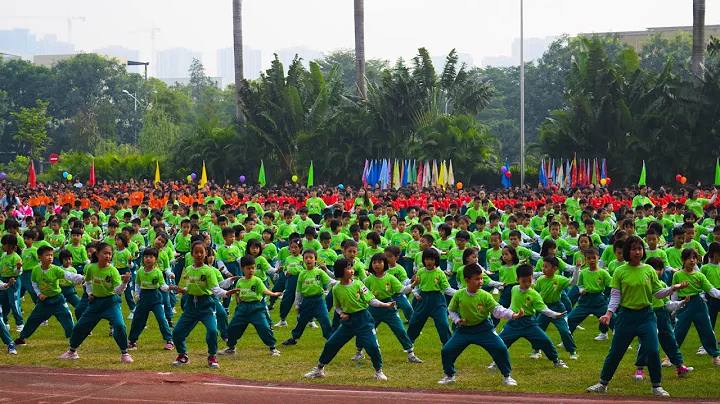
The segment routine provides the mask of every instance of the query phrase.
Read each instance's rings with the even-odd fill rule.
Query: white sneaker
[[[280,320],[279,322],[274,325],[274,327],[284,327],[288,326],[288,323],[284,320]]]
[[[704,347],[700,347],[697,351],[697,355],[707,355],[707,352]]]
[[[69,351],[69,350],[63,354],[58,358],[61,359],[70,359],[75,360],[79,359],[79,354],[78,356],[77,352]]]
[[[312,370],[304,375],[305,378],[321,378],[325,377],[324,373],[324,369],[321,369],[315,366]]]
[[[20,324],[22,325],[17,325],[16,328],[16,332],[22,332],[24,328],[24,324]]]
[[[607,393],[607,385],[604,385],[600,383],[591,386],[586,389],[587,392],[592,393]]]
[[[357,361],[364,360],[365,358],[365,356],[362,350],[358,351],[356,351],[356,352],[352,358],[353,361]]]
[[[529,358],[534,359],[540,359],[542,358],[542,354],[541,351],[532,351],[530,355],[529,354]]]
[[[453,376],[446,376],[444,377],[440,380],[437,383],[441,385],[448,385],[453,384],[456,382],[456,378],[453,374]]]
[[[577,327],[576,325],[576,330],[584,331],[585,329],[585,328],[579,325]]]
[[[517,386],[517,381],[512,378],[509,376],[507,377],[505,377],[503,383],[506,386]]]
[[[559,368],[567,369],[569,367],[561,360],[556,360],[558,361],[554,362],[554,367]]]
[[[270,352],[270,355],[274,357],[278,357],[282,354],[281,353],[280,351],[276,349],[272,349]]]
[[[670,361],[669,359],[664,359],[662,363],[662,367],[672,367],[673,365]]]
[[[48,320],[43,321],[40,325],[41,326],[47,326],[49,325]]]
[[[608,340],[608,334],[606,333],[601,333],[593,339],[596,341],[603,341]]]
[[[224,349],[217,352],[220,355],[234,355],[236,354],[236,350],[237,349],[228,347]]]
[[[670,394],[665,390],[661,387],[655,387],[651,390],[654,395],[655,395],[663,397],[670,397]]]
[[[410,353],[408,356],[408,362],[413,363],[422,363],[424,362],[413,353]]]
[[[492,371],[493,370],[497,370],[497,366],[496,366],[495,362],[492,362],[488,367],[487,369]]]
[[[376,380],[386,381],[388,380],[387,376],[383,373],[382,369],[375,371],[373,377]]]
[[[557,344],[556,347],[563,348],[564,348],[564,343],[560,342],[562,343]]]
[[[316,321],[310,321],[312,322],[308,323],[308,327],[311,328],[319,328],[319,326],[314,322]]]
[[[131,311],[127,317],[127,319],[132,320],[134,317],[134,312]]]

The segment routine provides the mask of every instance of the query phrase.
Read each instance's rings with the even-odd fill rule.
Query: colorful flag
[[[556,168],[555,159],[552,159],[552,166],[550,171],[550,175],[548,179],[550,183],[554,183],[556,179]]]
[[[155,184],[159,183],[161,181],[160,176],[159,161],[156,160],[156,167],[154,183]]]
[[[416,185],[421,188],[423,185],[424,177],[423,172],[424,174],[424,166],[422,162],[419,165],[417,173],[415,179]]]
[[[720,186],[720,159],[716,159],[716,167],[715,174],[714,185],[719,186]]]
[[[400,186],[401,180],[399,164],[398,160],[396,158],[394,165],[393,172],[392,187],[397,190]]]
[[[368,186],[367,185],[367,178],[369,171],[369,163],[367,159],[366,158],[365,162],[361,180],[363,184],[364,187]]]
[[[311,162],[308,174],[307,187],[309,188],[313,186],[314,184],[314,168],[312,160]]]
[[[646,169],[645,162],[643,159],[643,163],[642,167],[638,184],[638,186],[646,186]]]
[[[446,183],[446,173],[447,171],[446,166],[446,162],[447,161],[443,160],[440,166],[439,170],[438,181],[438,185],[439,185],[444,189],[445,189]]]
[[[32,189],[36,186],[36,173],[34,167],[34,163],[31,159],[30,169],[29,167],[28,183]]]
[[[593,162],[592,182],[593,185],[597,185],[599,183],[598,174],[598,165],[597,158],[595,158]]]
[[[208,181],[207,178],[206,168],[204,160],[203,161],[201,177],[199,184],[199,188],[204,188]]]
[[[556,182],[556,183],[559,187],[563,187],[564,183],[564,168],[562,163],[562,159],[561,158],[557,173]]]
[[[576,156],[575,156],[572,163],[571,171],[571,175],[570,186],[572,187],[576,187],[578,182],[578,173],[577,160]]]
[[[544,187],[548,187],[548,182],[547,178],[545,160],[543,159],[542,158],[541,165],[539,176],[539,181]]]
[[[572,185],[572,176],[571,163],[569,159],[567,161],[566,159],[565,176],[565,187],[568,188]]]
[[[437,160],[433,160],[431,178],[431,186],[437,186],[438,184],[438,169]]]
[[[607,179],[607,174],[606,159],[603,158],[602,160],[601,167],[601,179]]]
[[[94,162],[94,157],[91,164],[91,167],[89,179],[88,184],[91,186],[95,186],[96,184],[96,178]]]
[[[266,183],[265,173],[264,164],[263,160],[261,160],[261,164],[259,172],[258,181],[261,187],[265,187]]]
[[[423,180],[424,178],[423,186],[426,187],[430,187],[432,183],[432,174],[430,162],[429,160],[425,162],[425,170],[423,174]]]
[[[501,181],[503,186],[507,188],[511,187],[512,186],[510,178],[507,177],[506,174],[501,172]],[[510,171],[508,160],[506,157],[505,163],[506,173]]]
[[[448,174],[448,179],[447,184],[450,185],[455,185],[455,181],[452,163],[452,160],[449,161]]]

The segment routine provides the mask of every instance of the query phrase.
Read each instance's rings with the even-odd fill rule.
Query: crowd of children
[[[123,363],[134,361],[129,352],[140,348],[139,339],[152,312],[166,350],[177,350],[174,366],[188,364],[186,338],[199,322],[205,327],[209,368],[219,368],[216,354],[233,355],[247,327],[252,324],[272,356],[280,356],[273,329],[288,326],[288,315],[294,306],[298,318],[289,338],[281,343],[289,349],[299,343],[306,327],[320,328],[326,342],[317,364],[305,377],[324,377],[325,368],[347,342],[356,337],[355,361],[370,356],[377,380],[387,380],[375,330],[384,322],[400,343],[410,363],[422,363],[413,347],[430,318],[438,334],[444,375],[439,384],[450,384],[456,381],[455,361],[467,346],[476,343],[488,352],[505,385],[514,386],[508,349],[521,337],[532,345],[531,359],[545,356],[558,368],[568,368],[545,331],[551,323],[556,327],[568,359],[577,360],[582,349],[572,336],[588,316],[598,317],[598,342],[613,337],[599,382],[587,391],[604,393],[632,339],[639,338],[635,378],[642,381],[647,366],[654,395],[669,396],[661,385],[661,366],[674,366],[679,377],[690,372],[680,351],[692,324],[703,343],[696,353],[708,355],[720,366],[720,354],[714,329],[720,306],[720,229],[714,190],[709,198],[700,198],[697,189],[683,196],[662,191],[649,195],[646,187],[613,195],[604,190],[539,191],[485,195],[485,191],[408,193],[327,190],[319,197],[316,191],[241,192],[209,186],[202,193],[185,190],[153,190],[131,183],[122,189],[106,187],[101,191],[48,189],[36,191],[0,187],[3,209],[0,213],[0,307],[4,326],[0,333],[10,355],[28,343],[37,328],[55,316],[70,344],[62,359],[79,359],[78,349],[101,320],[108,320]],[[24,298],[35,304],[29,315],[20,308]],[[121,310],[123,303],[129,312],[129,333]],[[11,319],[18,337],[11,338]],[[32,205],[32,216],[23,207]],[[234,295],[235,310],[229,314]]]

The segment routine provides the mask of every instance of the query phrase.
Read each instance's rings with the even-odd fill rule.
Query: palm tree
[[[704,64],[705,52],[705,0],[693,0],[693,35],[692,58],[692,71],[696,77],[702,77],[702,65]]]
[[[364,0],[354,0],[355,41],[356,73],[355,82],[358,92],[362,99],[367,99],[367,93],[365,79],[365,63],[364,28]]]
[[[234,60],[236,112],[236,119],[241,122],[245,122],[245,116],[242,111],[241,105],[242,101],[240,93],[240,89],[243,79],[243,45],[242,22],[242,0],[233,0],[233,20]]]

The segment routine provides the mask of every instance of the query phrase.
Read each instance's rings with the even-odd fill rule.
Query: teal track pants
[[[404,294],[396,294],[392,296],[392,300],[396,302],[398,310],[402,311],[403,315],[408,322],[411,317],[414,311],[410,303],[407,298]]]
[[[413,348],[413,344],[408,336],[398,311],[395,307],[381,308],[383,307],[369,307],[369,311],[374,321],[374,326],[376,330],[381,323],[387,324],[405,351],[411,350]],[[384,302],[389,302],[393,300],[389,299]]]
[[[34,333],[41,323],[53,316],[59,321],[65,332],[65,337],[69,339],[73,331],[74,323],[73,318],[67,303],[63,295],[59,294],[52,297],[47,297],[45,301],[39,300],[33,309],[28,318],[24,328],[19,337],[22,339],[29,338]]]
[[[292,275],[287,277],[286,278],[285,289],[282,296],[279,310],[280,314],[280,319],[285,320],[293,306],[295,299],[296,288],[297,286],[298,275]]]
[[[333,333],[325,300],[322,294],[316,296],[304,297],[300,305],[298,315],[296,327],[292,330],[291,335],[293,339],[297,340],[302,336],[307,324],[315,318],[317,319],[322,330],[323,337],[326,339],[330,338],[331,334]]]
[[[77,308],[80,302],[80,298],[77,295],[77,294],[76,290],[74,286],[69,286],[71,287],[63,287],[62,289],[62,293],[65,298],[66,302],[74,308]]]
[[[502,339],[494,333],[494,326],[491,321],[487,320],[477,325],[467,327],[463,326],[459,326],[448,342],[442,348],[441,354],[444,372],[448,376],[452,376],[456,373],[455,362],[461,353],[471,344],[479,345],[488,352],[491,356],[501,374],[506,377],[510,375],[511,371],[511,367],[509,353],[508,349]]]
[[[0,305],[2,312],[2,319],[4,323],[8,323],[9,315],[12,314],[17,325],[24,324],[24,321],[19,303],[19,293],[21,286],[21,280],[20,276],[15,277],[16,281],[13,285],[11,285],[6,289],[0,291]],[[1,280],[6,284],[10,278],[2,277]]]
[[[556,327],[559,333],[565,350],[570,353],[576,353],[577,347],[571,332],[570,332],[567,319],[567,315],[561,318],[551,318],[540,313],[537,316],[538,325],[543,332],[545,332],[551,323]],[[547,305],[549,309],[557,312],[561,312],[565,311],[565,306],[560,302],[556,302],[554,303],[548,303]]]
[[[657,322],[654,310],[649,307],[639,310],[632,310],[622,307],[617,312],[616,326],[614,331],[610,349],[604,363],[600,378],[601,383],[606,384],[610,382],[614,375],[632,340],[637,336],[639,343],[643,346],[651,382],[654,387],[660,386],[662,377],[659,349]]]
[[[256,302],[242,302],[237,305],[231,321],[227,329],[228,335],[227,346],[234,348],[250,324],[254,326],[260,338],[264,344],[271,348],[275,348],[276,342],[273,332],[268,323],[266,318],[267,306],[263,300]]]
[[[77,349],[87,337],[97,324],[103,319],[108,320],[113,330],[113,336],[119,348],[123,351],[127,351],[127,333],[121,309],[122,299],[117,295],[113,295],[108,297],[95,297],[89,304],[87,309],[78,320],[70,338],[70,348]]]
[[[378,370],[382,368],[382,358],[375,331],[374,325],[374,321],[367,309],[356,313],[350,314],[348,321],[342,321],[340,326],[331,336],[326,342],[319,359],[319,363],[325,365],[329,364],[343,346],[355,336],[359,344],[368,354],[372,361],[374,369]]]
[[[213,357],[217,352],[218,345],[216,311],[215,310],[215,301],[211,296],[205,295],[203,296],[188,296],[187,301],[183,308],[183,312],[173,330],[172,336],[176,349],[179,354],[184,354],[187,352],[186,339],[198,323],[202,323],[206,329],[206,342],[208,346],[208,354]]]
[[[442,292],[424,292],[420,292],[421,299],[418,301],[413,314],[409,321],[407,333],[411,341],[414,343],[420,334],[428,318],[432,318],[441,341],[443,345],[450,339],[450,330],[448,320],[446,301]]]
[[[499,336],[509,349],[518,339],[523,338],[529,341],[533,348],[542,350],[549,359],[554,362],[558,359],[558,354],[552,342],[545,332],[541,330],[536,320],[532,317],[522,317],[517,319],[508,321],[503,328]]]
[[[671,322],[670,312],[664,308],[654,309],[657,320],[658,338],[660,346],[668,357],[671,363],[677,367],[683,364],[683,357],[676,340]],[[644,347],[642,343],[638,349],[635,367],[645,367],[647,364],[647,360]]]
[[[140,299],[135,306],[135,310],[129,333],[129,341],[134,342],[138,340],[146,325],[148,320],[149,314],[153,313],[157,322],[161,334],[164,341],[172,341],[172,336],[164,311],[164,305],[162,293],[159,289],[143,289],[140,293]]]
[[[691,324],[694,324],[701,341],[702,345],[710,356],[717,358],[720,354],[718,350],[717,340],[710,321],[708,307],[699,295],[691,297],[689,302],[676,312],[675,336],[677,340],[678,346],[682,346],[689,330]]]
[[[588,316],[593,315],[599,318],[607,313],[608,302],[603,293],[587,293],[584,295],[580,295],[577,306],[573,309],[568,318],[568,326],[571,334],[574,332],[578,325],[582,323]],[[608,326],[599,323],[599,331],[605,334],[608,330]],[[614,316],[610,323],[610,329],[613,329],[615,325]]]

